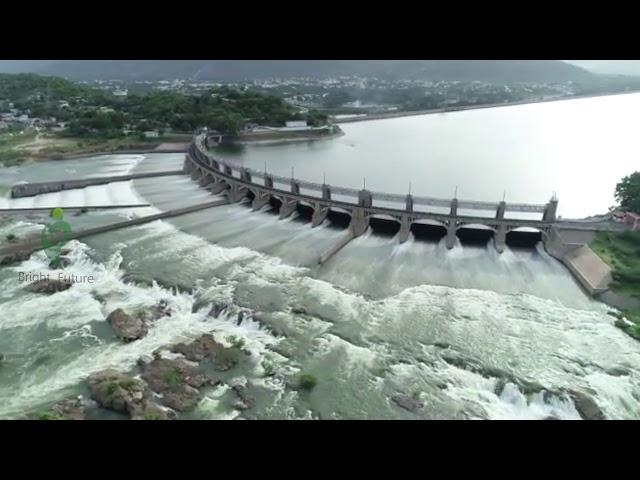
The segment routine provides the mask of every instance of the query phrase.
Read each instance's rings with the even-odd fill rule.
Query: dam
[[[533,229],[540,232],[544,241],[557,221],[556,214],[559,200],[552,198],[547,204],[535,204],[475,201],[451,199],[373,192],[364,188],[360,190],[283,177],[248,168],[215,157],[208,151],[209,141],[206,135],[202,134],[194,137],[185,159],[184,171],[214,194],[224,194],[232,204],[250,197],[253,210],[258,210],[275,200],[279,205],[279,215],[281,219],[289,217],[299,205],[310,207],[313,212],[311,220],[312,227],[317,227],[326,219],[331,211],[344,213],[350,217],[347,235],[328,251],[320,257],[320,263],[324,262],[352,239],[363,235],[376,218],[397,222],[399,226],[399,242],[403,243],[407,241],[413,225],[424,224],[440,227],[445,235],[447,248],[455,247],[456,233],[461,229],[475,226],[488,230],[493,234],[494,246],[499,253],[504,252],[507,234],[511,231]],[[539,215],[538,219],[510,218],[506,212],[516,212]],[[474,215],[470,212],[480,212],[485,215]]]

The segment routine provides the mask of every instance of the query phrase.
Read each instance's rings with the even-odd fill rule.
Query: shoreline
[[[338,118],[333,117],[331,120],[333,124],[349,123],[416,116],[444,113],[452,113],[464,111],[524,105],[584,99],[590,98],[603,97],[640,93],[640,90],[632,91],[588,94],[556,98],[523,100],[518,101],[492,104],[470,105],[466,106],[442,108],[412,111],[373,113],[375,114],[353,114],[356,115],[364,115],[345,118]]]
[[[187,153],[187,147],[181,147],[162,149],[157,148],[161,145],[150,145],[149,148],[129,149],[124,149],[120,150],[114,149],[99,149],[88,151],[81,151],[65,154],[56,154],[54,159],[51,155],[43,157],[29,157],[24,159],[20,164],[47,162],[52,162],[101,156],[114,155],[133,155],[140,154],[163,153]],[[2,168],[9,168],[6,166]]]

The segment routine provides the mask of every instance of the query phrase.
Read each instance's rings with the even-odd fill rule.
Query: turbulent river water
[[[253,212],[244,205],[228,205],[71,242],[67,274],[94,275],[94,284],[78,283],[66,291],[49,296],[27,292],[18,274],[50,271],[45,254],[37,253],[25,262],[0,269],[0,351],[6,358],[0,369],[0,418],[20,418],[70,394],[88,395],[86,377],[109,366],[132,372],[139,358],[161,347],[211,332],[221,341],[240,336],[251,353],[224,378],[246,378],[251,384],[256,403],[250,410],[236,411],[229,386],[211,388],[196,409],[181,418],[229,419],[236,418],[279,419],[580,419],[575,403],[562,389],[583,392],[593,398],[607,418],[640,418],[640,346],[615,326],[606,306],[587,298],[563,266],[548,256],[540,245],[527,249],[509,249],[499,256],[491,245],[459,245],[449,252],[442,242],[413,238],[401,246],[394,236],[368,234],[354,241],[322,267],[316,260],[343,232],[330,222],[313,230],[299,213],[286,221],[267,211]],[[151,203],[151,207],[66,215],[74,230],[211,200],[211,195],[184,175],[125,182],[2,202],[13,207]],[[152,154],[145,156],[108,156],[0,169],[0,183],[5,189],[14,182],[175,169],[182,165],[183,155]],[[116,308],[132,311],[152,307],[164,299],[175,313],[154,323],[145,338],[125,345],[115,338],[104,318]],[[0,225],[0,240],[12,232],[20,238],[40,231],[45,215],[7,216]],[[316,376],[318,385],[309,393],[295,388],[295,380],[302,372]],[[400,396],[417,399],[423,407],[410,412],[391,400]],[[227,303],[231,307],[216,317],[207,314],[215,303]],[[98,408],[91,414],[96,418],[123,418]],[[349,127],[341,140],[349,141]]]

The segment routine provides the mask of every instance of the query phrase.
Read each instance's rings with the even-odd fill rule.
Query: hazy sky
[[[564,60],[567,62],[579,66],[596,73],[618,74],[627,75],[640,75],[640,60]],[[0,72],[7,72],[14,73],[22,71],[34,71],[48,64],[56,62],[55,60],[28,60],[24,61],[6,60],[0,60]]]
[[[564,60],[567,62],[597,73],[632,75],[640,75],[640,60]]]

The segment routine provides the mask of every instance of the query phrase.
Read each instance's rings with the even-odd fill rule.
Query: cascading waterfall
[[[295,215],[284,221],[266,211],[253,212],[245,205],[229,205],[73,242],[67,272],[97,277],[94,285],[79,284],[52,296],[28,293],[16,279],[19,272],[48,272],[48,260],[40,253],[23,263],[0,269],[0,350],[9,359],[0,371],[0,418],[16,418],[70,394],[87,394],[84,379],[93,372],[110,367],[130,371],[140,357],[164,346],[213,331],[217,338],[242,337],[251,353],[247,364],[230,376],[252,381],[258,402],[248,415],[253,418],[581,418],[572,399],[561,392],[570,389],[589,392],[608,418],[639,418],[640,353],[634,340],[615,328],[605,306],[586,297],[566,271],[539,246],[531,250],[508,249],[500,256],[494,248],[459,244],[449,251],[444,244],[420,240],[411,234],[408,243],[369,232],[350,243],[324,267],[317,266],[318,255],[344,233],[327,222],[314,230]],[[79,199],[67,191],[55,199],[60,202],[79,201],[147,201],[161,211],[178,201],[187,204],[212,196],[185,178],[161,177],[102,187],[88,187]],[[153,324],[145,338],[126,345],[115,339],[104,319],[115,307],[133,311],[151,307],[164,299],[176,313]],[[192,415],[196,418],[235,418],[243,414],[233,408],[228,385],[211,389]],[[290,386],[301,372],[312,373],[319,381],[313,392],[303,394]],[[36,230],[36,224],[22,220],[2,225],[2,232]],[[413,399],[423,407],[412,412],[398,406],[397,397]],[[85,224],[102,221],[100,212],[91,212],[80,217]],[[229,305],[217,318],[209,314],[212,303]],[[179,164],[181,156],[162,157],[163,166]],[[145,278],[147,282],[126,279],[130,272]],[[30,200],[32,205],[47,200],[40,196]],[[249,312],[238,323],[237,311]],[[149,168],[146,160],[135,168]]]

